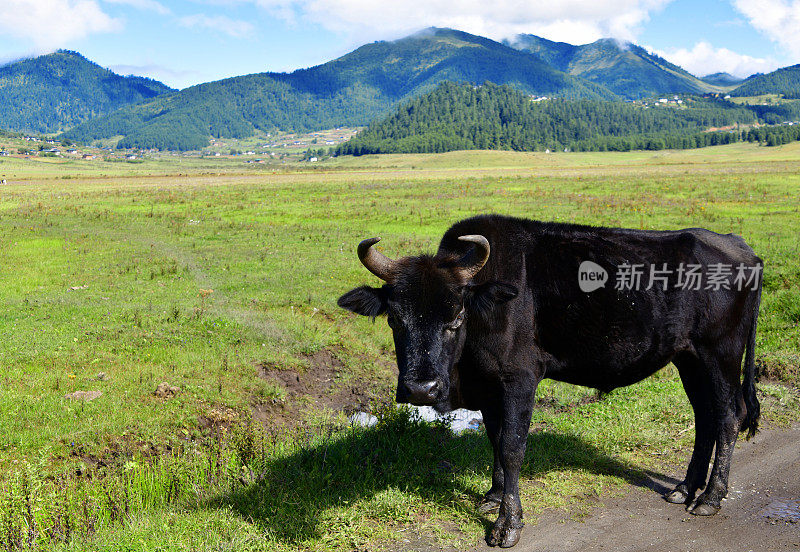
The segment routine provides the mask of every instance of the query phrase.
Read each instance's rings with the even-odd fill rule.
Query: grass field
[[[474,513],[474,502],[489,486],[491,453],[482,432],[453,436],[444,427],[416,422],[386,400],[395,380],[389,329],[337,309],[336,298],[355,285],[377,282],[355,258],[355,244],[377,234],[390,257],[432,250],[449,224],[475,213],[496,212],[539,219],[655,229],[695,226],[741,234],[766,262],[757,354],[765,379],[760,386],[766,424],[781,424],[799,417],[800,358],[800,143],[774,148],[738,145],[681,152],[606,154],[528,154],[487,152],[342,158],[316,165],[247,166],[224,159],[148,159],[139,164],[3,158],[0,171],[8,181],[0,196],[0,549],[131,550],[210,550],[383,549],[412,533],[427,542],[472,543],[481,538],[489,519]],[[647,469],[678,475],[693,438],[691,412],[674,370],[667,369],[646,381],[597,399],[592,391],[548,382],[541,386],[521,484],[528,521],[546,507],[567,508],[577,516],[604,494],[620,492]],[[371,405],[382,421],[373,429],[348,429],[342,406]],[[172,397],[153,395],[161,381],[180,388]],[[77,390],[103,393],[92,401],[64,398]]]

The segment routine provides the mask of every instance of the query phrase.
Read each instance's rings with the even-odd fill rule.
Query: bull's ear
[[[337,303],[340,307],[361,315],[374,318],[386,312],[388,305],[387,299],[389,295],[383,287],[379,288],[375,288],[367,286],[361,286],[346,293],[339,298]]]
[[[498,306],[507,302],[514,298],[518,295],[518,289],[513,285],[504,282],[496,281],[491,281],[478,285],[469,287],[466,299],[467,306],[470,311],[485,318]]]

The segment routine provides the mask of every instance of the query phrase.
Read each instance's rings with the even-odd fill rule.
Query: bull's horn
[[[459,240],[474,243],[475,247],[471,248],[458,262],[460,269],[460,273],[464,280],[469,280],[475,276],[487,262],[490,254],[490,246],[488,241],[483,235],[466,235],[458,237]]]
[[[379,237],[366,239],[359,243],[357,250],[358,257],[362,263],[368,270],[381,279],[388,282],[392,279],[396,270],[396,261],[387,257],[372,247],[374,245],[382,239]]]

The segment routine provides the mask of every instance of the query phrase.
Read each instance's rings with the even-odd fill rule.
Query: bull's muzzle
[[[398,403],[408,403],[419,406],[430,405],[435,404],[442,386],[440,380],[431,380],[429,381],[417,381],[399,382],[397,392],[396,399]]]

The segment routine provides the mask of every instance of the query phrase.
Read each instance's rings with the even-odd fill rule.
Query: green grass
[[[304,372],[315,369],[313,353],[329,351],[341,366],[331,393],[348,385],[391,388],[392,341],[387,326],[350,315],[335,307],[336,297],[356,285],[378,282],[356,261],[355,244],[376,234],[391,257],[432,250],[449,224],[476,213],[497,212],[546,220],[661,229],[700,226],[743,235],[767,264],[757,348],[759,362],[769,376],[791,386],[763,386],[764,416],[776,424],[797,420],[800,345],[800,148],[795,144],[772,149],[741,144],[693,151],[615,154],[525,154],[482,152],[336,159],[314,166],[252,167],[217,159],[155,159],[136,164],[4,158],[0,168],[11,184],[0,187],[0,499],[9,503],[0,517],[0,546],[12,549],[33,534],[42,548],[62,541],[65,514],[75,526],[63,548],[73,550],[275,550],[379,547],[406,528],[445,542],[473,543],[480,538],[489,520],[473,513],[474,499],[489,487],[491,454],[483,434],[452,436],[435,425],[413,423],[393,409],[385,410],[380,428],[350,430],[341,416],[258,376],[259,364]],[[649,469],[677,477],[692,442],[690,409],[673,370],[591,402],[589,390],[545,382],[541,388],[522,484],[528,520],[547,506],[581,512],[603,494],[619,492]],[[254,404],[283,405],[300,425],[290,433],[276,433],[247,422]],[[104,394],[90,403],[63,398],[77,390],[99,390]],[[152,393],[162,380],[181,388],[174,398],[157,398]]]

